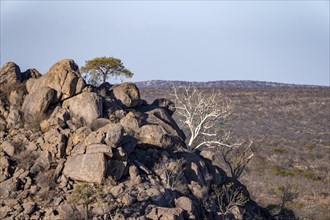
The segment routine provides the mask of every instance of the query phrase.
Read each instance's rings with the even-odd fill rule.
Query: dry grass
[[[278,198],[271,193],[273,188],[288,181],[297,186],[298,197],[294,201],[295,205],[290,206],[297,218],[324,219],[330,218],[330,209],[329,182],[330,177],[328,161],[330,161],[330,120],[329,116],[330,96],[330,88],[271,88],[267,89],[227,89],[222,91],[234,104],[234,109],[227,125],[219,125],[219,129],[225,126],[236,136],[244,139],[251,138],[254,142],[252,149],[255,155],[248,166],[241,180],[248,188],[254,200],[265,206],[278,205]],[[142,98],[151,103],[154,99],[162,97],[169,98],[169,90],[141,89]],[[173,117],[178,117],[175,113]]]

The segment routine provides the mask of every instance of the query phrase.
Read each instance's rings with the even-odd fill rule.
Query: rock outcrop
[[[97,88],[86,85],[79,72],[78,66],[71,60],[62,60],[53,65],[44,75],[40,76],[36,70],[30,70],[22,74],[15,63],[7,63],[1,68],[0,85],[4,83],[8,86],[18,82],[25,86],[27,92],[22,92],[15,87],[8,95],[1,93],[0,98],[0,214],[0,218],[9,219],[121,219],[233,219],[241,213],[240,218],[268,218],[267,213],[249,198],[248,192],[238,184],[231,182],[223,170],[213,164],[207,152],[193,153],[186,150],[185,135],[172,117],[176,109],[172,101],[165,99],[157,99],[151,105],[141,99],[139,90],[132,82],[113,86],[107,83]],[[222,189],[225,186],[240,192],[240,198],[244,202],[221,213],[216,203],[219,199],[224,203],[228,203],[227,199],[217,197],[215,188]]]
[[[20,69],[18,65],[13,62],[7,62],[9,63],[5,63],[3,67],[1,67],[0,72],[0,85],[17,83],[18,82],[22,82],[22,78]]]
[[[84,79],[80,76],[78,65],[72,60],[67,59],[56,62],[44,75],[37,79],[31,78],[27,83],[27,90],[29,94],[33,93],[40,90],[40,88],[45,87],[53,88],[56,92],[56,96],[53,101],[53,103],[64,100],[78,94],[82,92],[83,88],[85,87],[85,83]]]

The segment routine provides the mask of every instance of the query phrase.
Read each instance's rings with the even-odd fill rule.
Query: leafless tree
[[[240,152],[235,148],[222,148],[221,151],[222,158],[229,169],[232,177],[236,179],[238,179],[243,173],[247,165],[250,161],[254,154],[251,148],[253,142],[250,140],[248,145],[243,152],[241,150]]]
[[[194,151],[203,146],[215,146],[235,147],[239,146],[243,143],[240,139],[230,143],[232,136],[230,132],[223,129],[219,133],[219,126],[231,113],[234,105],[218,90],[213,90],[207,93],[200,89],[188,87],[180,89],[173,87],[173,91],[170,95],[174,97],[177,113],[180,117],[180,122],[189,128],[190,136],[187,146],[190,151]]]

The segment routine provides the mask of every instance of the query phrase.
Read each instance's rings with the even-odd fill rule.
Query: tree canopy
[[[121,60],[117,58],[111,57],[97,57],[93,59],[86,61],[84,66],[81,67],[80,71],[85,74],[86,74],[86,78],[88,78],[89,83],[96,85],[106,82],[110,77],[118,77],[123,76],[128,78],[132,78],[133,74],[130,70],[126,69]]]

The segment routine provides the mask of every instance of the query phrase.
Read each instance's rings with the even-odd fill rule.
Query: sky
[[[101,56],[111,56],[121,59],[126,67],[134,73],[134,77],[128,81],[161,80],[207,81],[224,80],[252,80],[312,85],[330,85],[329,55],[330,51],[329,44],[329,1],[301,1],[297,0],[285,1],[247,1],[108,1],[1,1],[1,25],[0,44],[1,66],[6,62],[12,61],[18,64],[23,72],[32,66],[44,74],[56,61],[66,58],[71,58],[81,67],[86,61]]]

